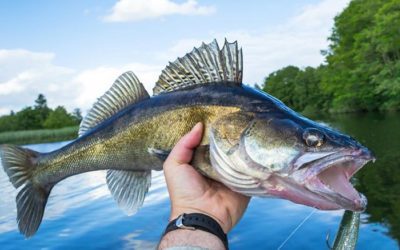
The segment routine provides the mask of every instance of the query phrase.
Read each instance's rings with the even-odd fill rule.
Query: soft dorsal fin
[[[226,39],[223,47],[220,51],[217,41],[215,39],[213,42],[207,45],[203,43],[200,48],[194,48],[193,51],[171,63],[163,70],[153,90],[153,94],[157,95],[163,92],[167,92],[177,90],[189,86],[199,84],[204,84],[214,82],[229,82],[241,85],[242,81],[243,66],[242,55],[242,48],[238,49],[238,42],[228,43]]]
[[[79,132],[79,136],[83,135],[87,131],[126,107],[133,103],[149,98],[149,95],[142,84],[133,72],[129,71],[121,75],[117,79],[108,91],[102,96],[98,100],[89,111],[85,118],[81,121]]]

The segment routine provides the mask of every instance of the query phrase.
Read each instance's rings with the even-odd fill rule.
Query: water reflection
[[[51,192],[44,216],[44,220],[51,220],[60,217],[69,209],[78,208],[87,202],[89,202],[100,199],[109,194],[108,188],[104,185],[105,172],[99,171],[97,172],[92,172],[85,175],[80,175],[74,176],[63,181],[58,185],[55,186]],[[2,195],[0,199],[0,212],[1,216],[0,233],[2,233],[17,229],[16,220],[16,214],[15,199],[17,192],[9,181],[7,176],[4,171],[0,171],[0,188],[6,195]],[[42,152],[46,152],[62,146],[66,143],[65,142],[61,143],[26,146],[32,149]]]
[[[155,247],[167,222],[169,214],[169,201],[162,172],[153,172],[152,185],[143,207],[135,216],[128,217],[119,209],[111,197],[105,183],[105,171],[87,173],[71,177],[56,185],[51,193],[42,224],[37,234],[27,241],[17,232],[15,201],[16,192],[0,166],[0,249],[68,249],[75,248],[96,249],[100,248],[119,249],[150,249]],[[358,249],[398,249],[400,236],[400,169],[399,163],[400,155],[400,114],[386,115],[369,115],[358,116],[351,115],[320,118],[324,121],[350,134],[372,149],[377,156],[378,161],[365,167],[357,176],[358,180],[357,188],[369,198],[369,204],[366,212],[362,214],[358,245]],[[282,200],[253,198],[244,217],[229,235],[231,249],[275,249],[282,244],[299,224],[311,213],[314,209]],[[337,230],[343,211],[315,211],[287,241],[281,249],[326,249],[325,237],[329,232],[332,237]],[[33,145],[28,147],[42,152],[53,150],[65,143],[49,144]]]
[[[141,235],[143,232],[143,230],[138,230],[136,231],[131,233],[123,237],[124,243],[123,249],[156,249],[158,242],[147,241],[142,239],[141,240]]]
[[[400,114],[373,114],[355,115],[351,116],[347,115],[336,116],[335,119],[330,119],[331,122],[338,126],[343,130],[353,135],[373,151],[378,159],[375,164],[370,164],[357,174],[357,189],[363,193],[368,197],[368,206],[366,212],[368,215],[367,220],[370,222],[376,222],[381,224],[389,229],[388,234],[399,242],[400,240]]]

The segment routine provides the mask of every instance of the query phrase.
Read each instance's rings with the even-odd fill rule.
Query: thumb
[[[203,126],[201,122],[199,122],[193,127],[191,131],[181,138],[172,150],[164,164],[164,170],[168,170],[172,166],[181,165],[190,162],[192,158],[194,149],[198,146],[202,138]]]

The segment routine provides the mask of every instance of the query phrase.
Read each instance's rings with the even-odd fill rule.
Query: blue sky
[[[32,104],[38,93],[45,93],[50,106],[64,105],[70,110],[78,106],[85,112],[96,99],[105,92],[117,76],[127,70],[133,70],[150,92],[161,71],[167,63],[184,54],[202,42],[210,42],[214,37],[221,43],[225,37],[230,41],[238,40],[244,51],[244,82],[249,84],[262,83],[264,77],[275,70],[287,65],[306,66],[315,66],[323,62],[323,58],[318,52],[329,44],[326,39],[329,35],[333,24],[333,17],[337,14],[348,4],[348,0],[319,0],[243,1],[161,0],[43,1],[1,1],[0,6],[0,114],[7,114],[11,109],[16,110]]]

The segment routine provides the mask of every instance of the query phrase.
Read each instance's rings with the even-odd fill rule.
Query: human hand
[[[204,177],[189,164],[192,158],[194,149],[199,145],[202,137],[203,125],[199,122],[191,131],[179,140],[169,155],[164,164],[164,173],[171,201],[171,212],[170,221],[185,213],[203,213],[215,219],[221,226],[226,234],[235,226],[242,216],[248,205],[250,198],[241,194],[235,192],[220,183]]]

